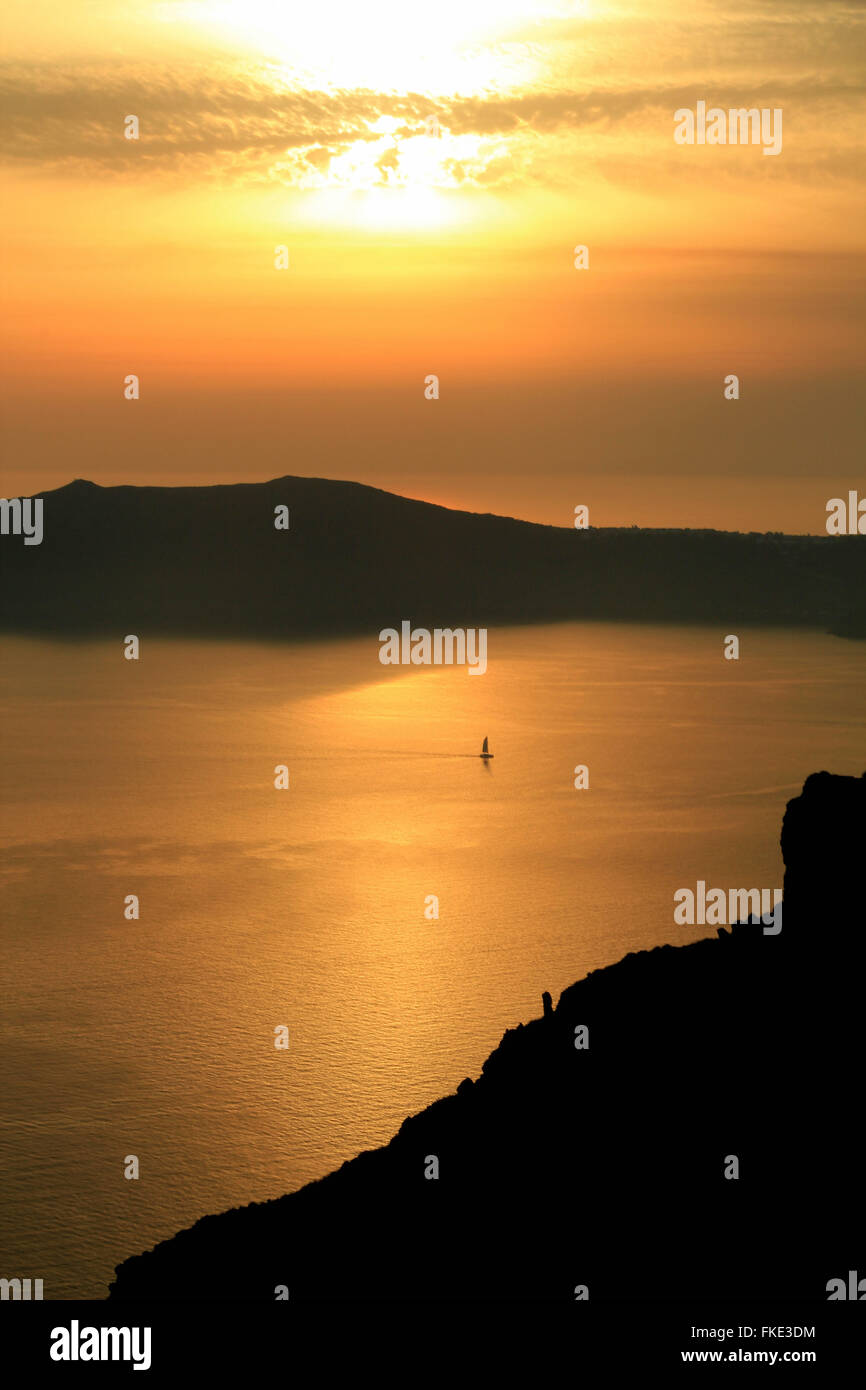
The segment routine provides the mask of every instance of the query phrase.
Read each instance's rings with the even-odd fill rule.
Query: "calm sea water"
[[[632,950],[713,932],[673,926],[673,892],[702,878],[721,887],[781,886],[779,831],[785,803],[814,769],[860,774],[864,766],[866,646],[816,634],[746,631],[739,663],[724,661],[721,630],[585,625],[490,631],[488,671],[380,667],[376,639],[297,646],[144,641],[140,662],[123,661],[120,642],[79,644],[6,638],[1,641],[3,1008],[0,1275],[44,1278],[46,1298],[103,1297],[115,1264],[209,1212],[284,1194],[392,1135],[404,1118],[475,1074],[506,1028],[541,1013],[541,998]],[[590,790],[573,789],[574,766],[589,765]],[[140,895],[140,921],[124,920],[124,898]],[[276,764],[289,766],[290,790],[273,789]],[[140,1180],[123,1179],[125,1156],[139,1157]],[[274,1049],[275,1026],[290,1028],[289,1051]],[[488,767],[476,756],[486,733],[496,758]],[[425,918],[425,899],[438,895],[439,920]]]

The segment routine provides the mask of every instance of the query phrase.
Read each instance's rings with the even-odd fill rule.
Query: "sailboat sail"
[[[489,752],[488,745],[488,738],[489,737],[485,736],[483,742],[482,753],[486,754]]]

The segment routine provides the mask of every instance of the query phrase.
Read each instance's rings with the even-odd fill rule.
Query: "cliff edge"
[[[858,1267],[866,1274],[862,1190],[865,1142],[859,1082],[863,953],[859,874],[866,814],[866,778],[812,775],[786,809],[781,840],[785,866],[783,929],[767,935],[757,919],[692,944],[632,954],[565,989],[555,1009],[546,995],[543,1016],[507,1032],[476,1079],[406,1121],[387,1147],[360,1155],[324,1179],[282,1198],[213,1216],[118,1267],[110,1298],[272,1300],[283,1285],[292,1300],[573,1300],[581,1288],[591,1300],[718,1298],[827,1300],[826,1282]]]

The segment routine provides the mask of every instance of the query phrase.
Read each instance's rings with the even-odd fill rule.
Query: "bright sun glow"
[[[301,5],[279,0],[182,0],[169,8],[171,19],[193,22],[280,63],[289,80],[301,80],[310,88],[367,87],[379,90],[476,93],[487,87],[527,79],[534,66],[526,44],[519,45],[522,53],[496,47],[518,21],[531,28],[543,6],[533,6],[532,0],[436,0],[430,7],[405,0],[329,0]]]
[[[545,21],[586,10],[585,0],[438,0],[430,7],[399,0],[329,0],[301,5],[282,0],[175,0],[161,9],[162,19],[191,27],[262,65],[275,89],[327,94],[339,104],[307,145],[289,139],[269,168],[273,182],[313,193],[311,213],[325,221],[348,220],[357,227],[394,230],[443,226],[466,218],[465,198],[451,196],[460,190],[485,185],[489,166],[508,167],[509,143],[501,134],[486,136],[420,128],[429,113],[413,116],[374,115],[360,135],[357,120],[341,119],[338,94],[363,92],[407,96],[407,110],[424,112],[424,97],[433,112],[439,99],[483,97],[521,88],[538,74],[537,38]]]
[[[498,151],[498,142],[484,141],[478,136],[414,135],[401,137],[391,132],[402,123],[383,116],[370,129],[382,132],[378,139],[356,140],[340,152],[329,155],[326,151],[317,167],[312,167],[303,152],[292,152],[272,168],[272,177],[294,187],[317,191],[312,215],[325,221],[348,221],[360,228],[411,229],[442,227],[466,218],[465,202],[453,196],[462,186],[468,170],[483,167]]]
[[[371,187],[367,188],[325,188],[303,208],[296,209],[294,215],[297,221],[348,226],[365,231],[415,231],[442,228],[464,220],[468,214],[465,205],[454,197],[450,198],[433,188],[408,186],[400,188]]]
[[[530,39],[541,12],[550,14],[551,0],[536,7],[528,0],[437,0],[431,8],[401,0],[329,0],[304,6],[273,0],[180,0],[163,10],[164,18],[192,25],[265,60],[274,88],[305,88],[314,92],[363,90],[435,97],[479,96],[529,81],[536,67]],[[371,121],[362,139],[356,133],[341,138],[339,117],[317,145],[299,146],[287,139],[285,150],[270,167],[272,181],[316,193],[309,211],[317,220],[349,222],[359,228],[400,230],[441,227],[466,218],[465,200],[442,195],[483,180],[487,165],[508,156],[505,140],[442,130],[424,132],[419,121],[382,115]]]

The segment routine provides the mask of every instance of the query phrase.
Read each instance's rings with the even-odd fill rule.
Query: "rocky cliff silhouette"
[[[374,632],[408,618],[420,626],[476,626],[582,618],[724,623],[726,632],[748,623],[818,626],[846,636],[866,636],[866,537],[811,537],[682,530],[594,529],[543,526],[502,517],[453,511],[350,482],[288,477],[263,483],[200,487],[99,487],[81,479],[43,496],[44,540],[27,547],[20,536],[4,536],[0,545],[0,629],[73,635],[162,634],[265,637]],[[289,507],[289,530],[274,529],[274,507]]]
[[[860,873],[866,815],[866,779],[813,774],[785,812],[781,841],[785,865],[783,929],[768,936],[757,919],[695,943],[632,954],[565,989],[554,1009],[546,997],[543,1016],[507,1032],[476,1078],[405,1122],[387,1147],[360,1155],[336,1172],[280,1199],[213,1216],[118,1268],[111,1298],[274,1300],[277,1286],[288,1286],[290,1300],[567,1300],[583,1285],[591,1301],[768,1298],[825,1301],[827,1280],[866,1269],[862,1191],[864,1132],[861,1113],[863,925]],[[575,1049],[576,1028],[588,1028],[589,1048]],[[730,1155],[739,1158],[739,1178],[724,1177]],[[439,1178],[424,1176],[436,1156]]]

